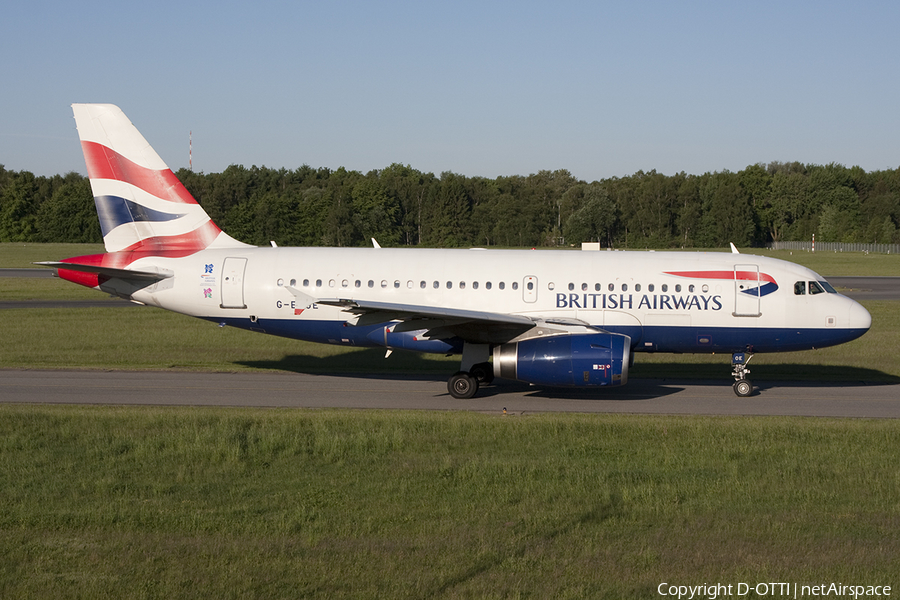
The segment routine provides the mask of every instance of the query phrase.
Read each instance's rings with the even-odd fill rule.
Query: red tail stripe
[[[82,145],[89,177],[93,179],[110,179],[129,183],[155,196],[169,201],[187,204],[198,204],[169,168],[157,171],[140,166],[107,147],[95,142],[82,141]]]
[[[141,252],[174,257],[187,256],[208,247],[216,238],[221,231],[217,225],[211,221],[207,222],[191,232],[174,236],[159,236],[144,239],[128,247],[121,250],[121,252]]]

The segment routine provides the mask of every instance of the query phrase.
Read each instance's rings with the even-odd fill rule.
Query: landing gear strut
[[[753,391],[753,386],[747,376],[751,371],[746,367],[753,355],[751,350],[746,352],[741,352],[733,353],[732,357],[733,373],[735,380],[733,387],[735,394],[740,397],[746,397],[751,395]]]

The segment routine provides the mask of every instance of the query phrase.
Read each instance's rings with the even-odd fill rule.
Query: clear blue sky
[[[294,169],[302,165],[368,171],[399,162],[427,172],[451,171],[469,176],[527,175],[542,169],[566,169],[587,181],[654,169],[665,174],[736,170],[758,162],[839,163],[871,170],[900,167],[900,2],[641,2],[342,1],[288,2],[80,2],[34,0],[6,3],[0,25],[0,165],[43,175],[85,170],[69,105],[74,102],[118,103],[173,170],[188,165],[188,132],[193,130],[194,170],[218,173],[232,163]]]

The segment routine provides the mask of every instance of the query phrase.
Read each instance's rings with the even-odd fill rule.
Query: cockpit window
[[[806,281],[797,281],[794,285],[794,295],[806,295]]]
[[[827,293],[831,293],[835,294],[837,293],[835,289],[828,282],[823,280],[818,282],[825,290]]]
[[[812,295],[823,293],[826,292],[819,283],[815,281],[809,281],[809,293]]]

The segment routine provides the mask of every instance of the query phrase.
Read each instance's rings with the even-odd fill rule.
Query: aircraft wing
[[[392,329],[396,332],[426,330],[425,338],[444,339],[458,337],[466,341],[478,343],[503,343],[534,327],[537,323],[534,319],[521,315],[419,305],[415,305],[334,298],[336,299],[316,299],[318,304],[340,307],[357,317],[350,322],[354,325],[363,326],[392,321],[402,321]]]
[[[170,273],[157,273],[146,271],[133,270],[108,267],[97,265],[88,265],[75,263],[52,261],[45,261],[32,263],[39,265],[72,271],[97,274],[112,278],[153,282],[162,280],[174,276]]]

